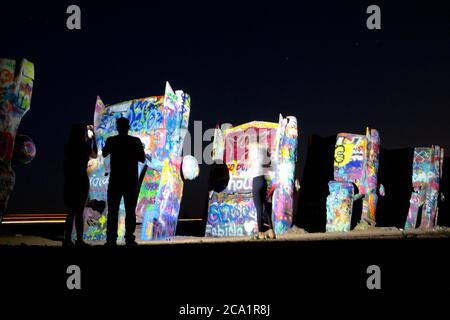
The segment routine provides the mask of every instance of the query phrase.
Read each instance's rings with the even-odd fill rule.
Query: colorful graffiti
[[[256,212],[251,193],[234,194],[224,193],[214,193],[209,203],[208,218],[206,229],[206,235],[217,237],[230,236],[249,236],[255,234],[258,230],[256,218]]]
[[[182,91],[173,91],[170,85],[166,83],[165,95],[132,100],[108,106],[105,106],[98,96],[95,108],[94,124],[99,152],[97,159],[90,159],[88,166],[88,172],[90,180],[90,199],[106,201],[108,184],[109,157],[103,158],[101,151],[108,137],[117,134],[115,126],[116,118],[123,116],[130,121],[130,127],[129,134],[140,138],[144,146],[146,157],[145,164],[139,166],[141,184],[136,211],[137,221],[142,223],[141,240],[151,240],[174,236],[178,217],[183,188],[183,182],[181,176],[181,168],[183,160],[181,155],[184,138],[187,131],[190,108],[190,96]],[[105,213],[100,216],[97,224],[86,225],[84,236],[85,240],[104,240],[106,235],[107,207]],[[119,239],[123,239],[125,210],[122,200],[119,211]]]
[[[350,227],[353,204],[354,188],[352,183],[332,181],[330,181],[328,185],[329,186],[330,194],[327,198],[327,219],[326,232],[332,232],[349,231]],[[328,213],[328,210],[333,211]]]
[[[228,168],[229,178],[228,184],[225,189],[219,192],[215,191],[211,192],[208,208],[208,217],[205,235],[217,237],[230,236],[250,236],[258,232],[255,207],[252,196],[252,178],[249,171],[249,147],[252,143],[256,143],[267,148],[270,157],[273,165],[268,169],[266,176],[268,183],[268,199],[272,204],[272,220],[276,234],[280,234],[288,230],[292,223],[294,176],[295,166],[297,155],[297,137],[298,133],[296,117],[283,118],[280,114],[279,123],[255,121],[223,130],[216,128],[213,145],[213,159],[219,163],[224,162]]]
[[[413,229],[416,227],[419,210],[422,209],[421,219],[419,228],[424,229],[430,229],[437,225],[438,211],[438,206],[439,186],[442,175],[442,170],[444,155],[444,149],[436,145],[429,148],[414,148],[413,171],[412,181],[414,190],[411,194],[410,205],[405,225],[405,230]]]
[[[277,130],[275,154],[278,159],[276,160],[277,168],[275,179],[276,185],[273,196],[273,218],[274,230],[276,234],[281,234],[287,231],[292,226],[293,206],[295,164],[297,159],[297,146],[298,130],[296,117],[289,117],[285,119],[280,116],[279,123]]]
[[[22,118],[30,108],[34,77],[34,64],[24,59],[22,60],[19,72],[16,74],[16,61],[12,59],[8,59],[0,58],[0,222],[4,215],[7,207],[8,201],[15,184],[15,174],[12,166],[18,164],[26,164],[33,160],[36,153],[36,149],[34,143],[28,136],[16,134]]]
[[[369,130],[367,127],[366,135],[361,135],[345,133],[338,134],[335,147],[334,160],[334,181],[329,182],[329,190],[330,194],[327,198],[327,217],[326,232],[343,232],[350,231],[352,210],[354,200],[362,198],[363,204],[361,219],[359,227],[363,229],[376,224],[375,217],[376,213],[378,181],[377,180],[379,158],[380,138],[376,129]],[[358,188],[358,193],[354,195],[353,184]],[[380,194],[384,196],[384,188],[380,185]]]

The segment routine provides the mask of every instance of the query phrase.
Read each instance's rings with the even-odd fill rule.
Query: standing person
[[[87,171],[87,167],[89,158],[97,158],[97,148],[95,134],[91,125],[87,126],[81,124],[77,124],[72,126],[69,136],[68,142],[65,146],[64,173],[64,199],[68,210],[68,214],[65,224],[64,246],[69,246],[73,245],[71,238],[73,226],[73,222],[75,219],[75,227],[77,236],[76,245],[81,246],[85,245],[83,238],[84,223],[83,214],[88,198],[89,190],[89,181]]]
[[[128,135],[129,127],[129,123],[128,119],[121,117],[116,120],[116,124],[118,135],[108,138],[102,151],[104,158],[111,154],[110,165],[110,171],[107,197],[108,207],[107,230],[107,246],[115,246],[117,241],[118,215],[121,198],[124,197],[126,214],[125,223],[125,240],[127,246],[133,246],[137,245],[134,234],[136,226],[136,216],[135,212],[139,190],[138,189],[138,162],[144,163],[145,159],[145,153],[142,143],[139,138]]]
[[[275,235],[270,215],[270,204],[267,200],[267,191],[268,185],[265,177],[271,165],[270,158],[268,154],[267,148],[261,146],[255,143],[250,146],[249,165],[250,163],[250,174],[253,179],[252,186],[252,191],[253,199],[257,214],[258,232],[256,239],[261,240],[266,238],[271,239],[275,239]]]

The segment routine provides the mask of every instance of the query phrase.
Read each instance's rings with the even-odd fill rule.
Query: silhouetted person
[[[64,172],[64,200],[68,210],[68,214],[65,225],[65,232],[63,245],[69,246],[73,244],[71,238],[74,218],[77,236],[76,245],[84,245],[83,238],[84,221],[83,216],[83,212],[87,203],[89,191],[89,181],[87,171],[87,165],[90,157],[97,158],[97,147],[95,139],[95,134],[92,126],[86,126],[81,124],[77,124],[72,126],[67,144],[65,145]],[[88,130],[92,135],[90,139],[88,136]]]
[[[124,197],[126,214],[125,223],[125,240],[127,245],[136,245],[134,233],[136,225],[136,217],[135,212],[139,190],[138,189],[138,162],[145,162],[145,157],[144,148],[139,138],[128,135],[129,125],[129,121],[122,117],[117,119],[116,123],[118,135],[108,138],[102,151],[104,158],[111,154],[109,182],[107,198],[108,206],[107,233],[107,245],[112,246],[116,245],[118,224],[118,215],[121,198]]]

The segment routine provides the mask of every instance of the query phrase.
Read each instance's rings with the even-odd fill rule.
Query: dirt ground
[[[254,240],[249,237],[226,237],[222,238],[202,237],[177,236],[160,241],[136,241],[141,245],[171,245],[184,244],[221,243],[264,241],[276,241],[280,242],[287,241],[292,242],[342,240],[387,239],[430,238],[434,239],[439,238],[450,238],[450,228],[444,227],[440,227],[430,230],[416,230],[406,231],[395,228],[373,228],[366,230],[359,231],[355,230],[344,233],[308,233],[298,227],[293,227],[287,233],[280,235],[274,240]],[[22,234],[8,231],[10,232],[0,232],[0,245],[17,246],[61,246],[61,242],[59,239],[51,238],[42,235]],[[88,243],[91,245],[103,245],[102,241]]]

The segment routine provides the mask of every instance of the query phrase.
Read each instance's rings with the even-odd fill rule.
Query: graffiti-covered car
[[[99,151],[97,159],[91,159],[88,164],[88,171],[90,183],[89,199],[107,202],[108,175],[110,168],[109,157],[103,157],[101,151],[108,137],[116,135],[116,118],[123,117],[128,118],[130,125],[129,134],[140,138],[143,144],[146,155],[145,164],[139,164],[140,188],[136,210],[137,222],[142,223],[141,240],[148,240],[161,239],[175,235],[176,228],[183,188],[182,169],[182,148],[185,135],[187,131],[190,109],[190,98],[188,94],[180,90],[174,91],[167,82],[164,96],[155,96],[123,102],[106,106],[98,96],[96,104],[94,119],[94,128]],[[84,215],[88,217],[89,224],[85,225],[84,240],[104,240],[106,236],[106,224],[108,213],[107,204],[103,213],[92,215],[92,208],[87,208]],[[119,212],[119,239],[123,239],[125,215],[124,203],[122,199]]]
[[[358,228],[365,229],[376,224],[376,214],[378,182],[377,178],[378,174],[379,157],[380,149],[380,138],[377,130],[367,128],[366,135],[353,134],[349,133],[339,133],[337,136],[334,157],[334,180],[329,182],[329,195],[326,200],[327,215],[326,232],[343,232],[350,231],[351,225],[351,219],[354,200],[362,198],[363,204],[361,219]],[[384,196],[384,187],[380,185],[380,194]],[[359,192],[355,194],[354,186],[357,186]]]
[[[16,60],[12,59],[0,58],[0,222],[5,213],[8,202],[15,183],[15,174],[12,166],[19,164],[26,164],[33,160],[36,153],[36,149],[32,139],[25,135],[16,135],[22,118],[29,110],[30,106],[34,79],[34,64],[24,58],[20,65],[20,69],[16,73]]]
[[[272,203],[272,219],[275,231],[278,235],[285,232],[291,227],[292,221],[295,164],[297,160],[297,138],[298,134],[297,121],[295,117],[289,117],[283,118],[280,114],[279,123],[256,121],[251,122],[234,127],[223,129],[216,128],[213,146],[213,159],[218,163],[223,164],[227,178],[224,186],[221,190],[211,189],[208,207],[208,216],[205,236],[217,237],[234,236],[251,236],[258,232],[256,212],[252,194],[252,178],[250,173],[249,152],[250,145],[254,140],[267,151],[273,165],[267,171],[266,178],[268,185],[268,201]],[[216,175],[212,175],[212,179],[221,179]],[[211,184],[216,184],[214,180]]]
[[[414,229],[416,226],[420,210],[422,211],[420,222],[420,228],[425,229],[431,229],[437,225],[438,211],[438,205],[440,180],[442,177],[442,169],[444,157],[444,149],[437,145],[430,147],[419,147],[414,149],[413,169],[412,182],[414,191],[411,193],[410,206],[405,225],[405,230]]]

